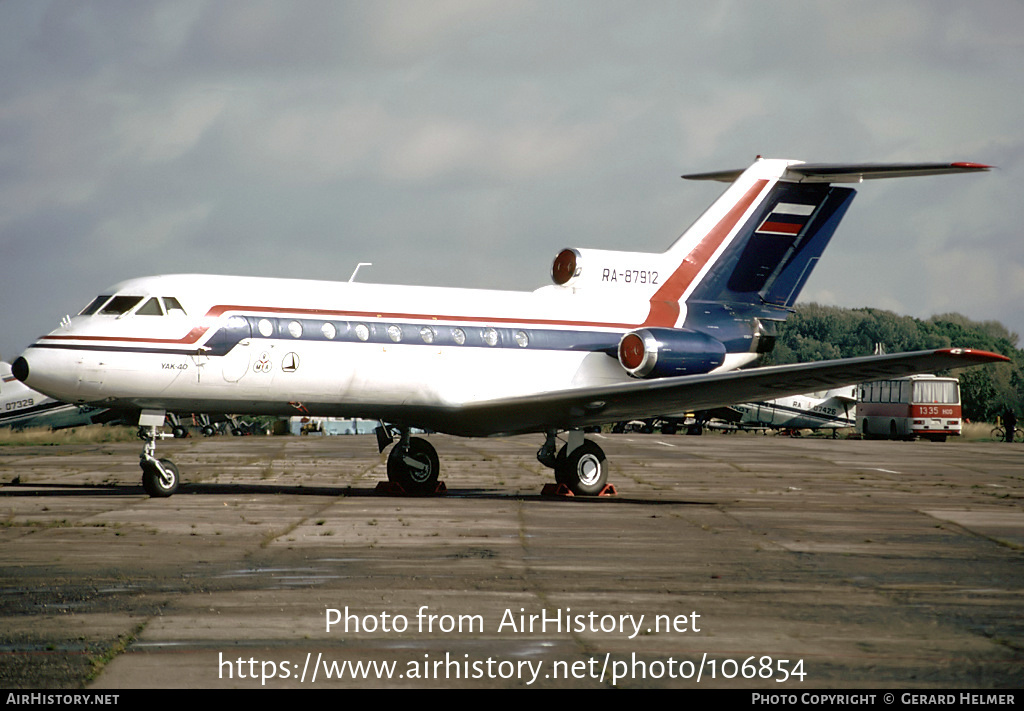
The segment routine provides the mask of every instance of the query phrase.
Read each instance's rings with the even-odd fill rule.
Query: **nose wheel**
[[[164,498],[169,497],[177,491],[180,482],[177,466],[169,459],[156,459],[143,454],[141,458],[140,465],[143,471],[143,486],[147,494],[154,498]]]
[[[142,470],[142,483],[147,494],[154,498],[164,498],[172,496],[178,489],[180,481],[178,467],[169,459],[156,459],[156,441],[169,435],[158,431],[164,420],[164,412],[143,411],[139,422],[140,426],[139,435],[145,442],[143,452],[140,456],[140,466]]]

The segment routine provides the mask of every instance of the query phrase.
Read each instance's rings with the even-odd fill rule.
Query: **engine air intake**
[[[655,378],[706,373],[723,364],[725,359],[725,346],[719,341],[703,333],[686,329],[646,328],[627,333],[621,339],[618,348],[618,359],[623,368],[631,375],[638,378]]]

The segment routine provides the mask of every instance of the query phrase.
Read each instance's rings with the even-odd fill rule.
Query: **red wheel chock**
[[[551,497],[572,497],[576,496],[572,490],[564,484],[557,483],[549,483],[544,485],[541,495]],[[613,484],[606,484],[597,495],[600,497],[617,495],[617,490]]]

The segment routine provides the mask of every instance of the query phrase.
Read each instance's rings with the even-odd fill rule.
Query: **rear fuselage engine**
[[[620,364],[631,376],[639,378],[656,378],[707,373],[723,364],[726,352],[724,344],[708,335],[695,330],[652,327],[639,329],[626,333],[619,342],[617,353]]]

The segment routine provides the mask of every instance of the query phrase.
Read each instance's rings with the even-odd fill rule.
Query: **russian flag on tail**
[[[757,229],[756,233],[790,236],[797,236],[809,220],[817,205],[811,204],[790,203],[780,202],[773,209]]]

